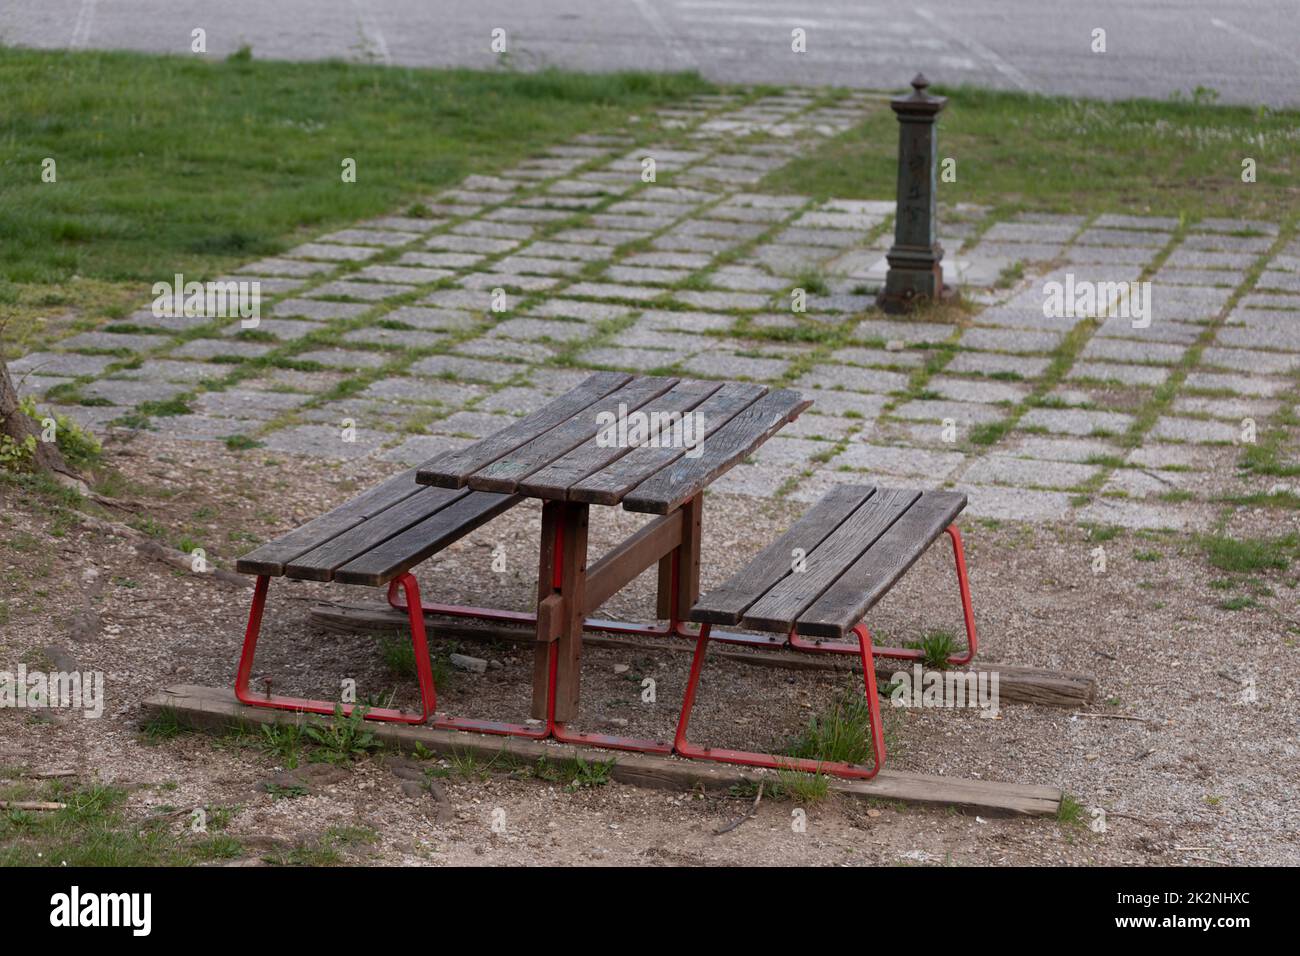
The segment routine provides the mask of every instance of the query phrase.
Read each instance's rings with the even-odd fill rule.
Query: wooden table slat
[[[471,489],[503,493],[516,493],[520,481],[571,451],[597,433],[599,416],[604,412],[617,413],[621,406],[632,411],[659,397],[677,384],[678,379],[662,377],[640,377],[585,407],[566,420],[526,443],[505,454],[469,476],[467,483]]]
[[[777,390],[767,394],[739,413],[719,429],[705,436],[701,454],[694,458],[683,456],[638,485],[623,498],[623,507],[630,511],[665,514],[693,497],[753,451],[813,403],[798,393],[788,390]]]
[[[569,420],[597,401],[632,381],[633,377],[624,373],[600,372],[589,377],[577,386],[536,411],[493,434],[464,448],[428,461],[417,468],[417,479],[420,483],[449,488],[463,488],[471,475]]]
[[[569,500],[605,505],[617,505],[627,493],[656,473],[684,456],[687,449],[677,448],[640,446],[569,488]],[[751,383],[727,382],[695,409],[703,418],[703,434],[707,436],[720,428],[767,393],[767,387]]]
[[[452,493],[455,497],[448,505],[334,571],[334,580],[340,583],[379,586],[408,571],[427,558],[515,505],[521,500],[518,496],[466,492]],[[450,489],[429,489],[446,492]]]
[[[289,562],[359,525],[364,521],[422,490],[415,477],[417,469],[412,468],[398,474],[336,508],[257,548],[237,560],[236,569],[241,573],[276,576],[283,575]]]
[[[919,499],[920,491],[890,489],[880,489],[849,516],[806,557],[805,572],[787,576],[750,607],[742,619],[744,626],[775,632],[788,631],[804,611],[831,586],[856,559],[870,549],[879,537]]]
[[[455,500],[466,495],[469,491],[426,487],[420,487],[418,492],[315,548],[286,563],[285,574],[292,578],[321,581],[331,581],[334,570],[449,505]]]
[[[919,500],[900,518],[810,606],[798,616],[799,633],[811,637],[837,638],[846,635],[914,563],[966,506],[966,494],[941,491],[923,493]]]
[[[661,419],[657,423],[652,422],[642,441],[621,446],[609,439],[619,437],[606,434],[604,429],[564,455],[529,475],[518,483],[518,492],[531,497],[558,500],[568,499],[570,487],[659,436],[659,424],[671,430],[671,424]],[[720,388],[720,382],[688,380],[680,382],[666,393],[643,405],[639,411],[652,415],[675,416],[680,423],[684,413],[689,413]]]
[[[805,556],[810,554],[865,501],[875,492],[875,487],[855,485],[837,485],[827,492],[815,506],[802,516],[781,536],[745,565],[744,569],[720,586],[701,597],[691,610],[690,617],[695,622],[728,625],[735,625],[741,621],[745,611],[785,577],[793,573],[794,551],[799,548]]]

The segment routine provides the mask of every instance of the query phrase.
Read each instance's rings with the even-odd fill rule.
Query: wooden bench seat
[[[434,554],[521,501],[520,496],[477,491],[436,488],[417,483],[413,467],[319,517],[237,559],[236,571],[257,576],[278,576],[317,581],[376,586],[386,585]]]
[[[756,630],[833,639],[845,637],[965,508],[966,495],[954,492],[883,489],[862,485],[841,485],[831,490],[791,528],[719,588],[701,597],[690,612],[691,620],[699,623],[739,625]]]
[[[235,682],[235,697],[244,704],[328,715],[341,706],[344,714],[351,714],[354,704],[276,695],[252,692],[249,685],[271,577],[389,587],[388,602],[407,611],[422,709],[411,713],[389,708],[370,708],[366,716],[371,719],[422,724],[435,713],[436,697],[418,584],[410,571],[422,561],[523,500],[517,495],[429,487],[416,482],[417,469],[409,469],[236,560],[238,572],[258,576]],[[487,722],[451,719],[445,725],[498,732]],[[394,601],[398,591],[404,592],[405,604]],[[520,733],[538,735],[528,728],[519,727]]]
[[[919,650],[875,649],[863,618],[939,536],[947,532],[952,539],[969,645],[964,657],[953,655],[948,661],[963,664],[975,653],[976,639],[960,537],[952,522],[966,505],[966,496],[955,492],[885,489],[864,485],[837,485],[791,527],[726,582],[696,601],[689,618],[701,625],[673,747],[682,756],[750,766],[830,774],[851,779],[871,779],[884,764],[885,750],[874,662],[875,656],[920,657]],[[863,672],[865,701],[869,718],[871,765],[853,764],[704,746],[690,742],[687,733],[713,625],[730,625],[785,635],[790,646],[801,650],[856,653]],[[831,644],[800,642],[800,636],[832,640]],[[839,641],[851,632],[858,638],[854,646]],[[744,639],[739,635],[718,635],[716,639]]]

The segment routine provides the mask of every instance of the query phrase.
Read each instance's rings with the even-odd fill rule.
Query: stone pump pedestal
[[[936,189],[938,160],[935,130],[937,117],[946,105],[946,98],[927,94],[928,80],[919,73],[912,82],[913,93],[892,99],[891,106],[900,124],[899,159],[894,243],[887,254],[888,270],[884,287],[876,302],[885,313],[903,313],[911,311],[923,300],[935,301],[952,295],[952,290],[944,285],[942,264],[943,250],[937,239]]]

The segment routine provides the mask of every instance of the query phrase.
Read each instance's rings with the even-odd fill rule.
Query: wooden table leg
[[[543,506],[538,595],[539,604],[552,594],[559,593],[563,598],[559,636],[555,720],[559,722],[569,721],[577,715],[580,693],[580,664],[585,605],[585,589],[589,506],[584,503],[546,501]],[[535,654],[532,715],[537,719],[546,720],[548,667],[547,660],[548,646],[539,642]]]
[[[682,516],[682,544],[659,562],[657,602],[657,615],[659,619],[679,622],[687,620],[691,608],[699,596],[700,581],[703,493],[681,505]]]

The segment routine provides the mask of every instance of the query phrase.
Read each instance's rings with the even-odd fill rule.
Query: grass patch
[[[414,648],[409,638],[386,638],[381,644],[381,652],[385,665],[394,677],[414,680],[417,676]],[[447,658],[431,654],[430,661],[435,687],[442,691],[454,683],[455,673]]]
[[[1277,538],[1267,539],[1263,538],[1237,539],[1220,535],[1202,535],[1198,541],[1212,567],[1226,572],[1243,573],[1272,570],[1286,570],[1293,558],[1300,554],[1300,534],[1293,533]]]
[[[1081,827],[1085,825],[1085,808],[1078,800],[1068,794],[1063,793],[1057,816],[1058,823],[1068,826]]]
[[[372,732],[366,729],[365,718],[367,708],[359,705],[354,706],[350,715],[345,716],[341,705],[336,704],[334,714],[330,724],[326,727],[310,726],[305,727],[305,735],[317,746],[309,758],[314,762],[324,762],[344,764],[378,749],[380,744]]]
[[[349,826],[336,826],[328,829],[321,836],[301,842],[286,850],[279,850],[261,858],[270,865],[313,867],[338,865],[344,862],[342,850],[353,849],[378,841],[378,834],[368,828]]]
[[[297,724],[276,724],[272,725],[262,725],[258,745],[259,749],[265,754],[278,762],[288,769],[294,769],[299,765],[303,738],[303,728]]]
[[[572,792],[581,789],[604,786],[610,782],[615,760],[589,762],[580,757],[559,759],[541,757],[532,768],[533,775],[539,779],[549,782],[562,784],[567,791]]]
[[[1009,419],[1000,421],[983,423],[975,426],[970,430],[968,437],[972,444],[984,446],[995,444],[1014,426],[1014,420]]]
[[[524,72],[410,69],[335,61],[289,62],[238,58],[225,61],[124,52],[52,51],[0,47],[0,86],[11,92],[0,120],[8,174],[0,179],[0,313],[22,315],[33,324],[65,307],[120,319],[155,282],[179,270],[196,279],[215,277],[241,261],[282,251],[304,237],[401,208],[472,173],[490,173],[582,131],[617,129],[632,114],[712,88],[695,74]],[[18,347],[50,338],[47,329],[14,330]],[[344,183],[341,174],[344,157],[356,160],[356,182]],[[53,157],[58,181],[41,182],[41,162]]]
[[[824,712],[812,718],[800,736],[793,741],[787,751],[789,756],[827,762],[866,763],[870,760],[873,750],[870,737],[870,721],[867,703],[860,690],[845,689]]]
[[[824,801],[829,794],[829,777],[821,773],[806,773],[788,770],[778,770],[778,782],[771,787],[774,799],[790,799],[797,803],[812,804]]]
[[[946,631],[934,631],[923,636],[920,641],[905,642],[904,646],[922,651],[922,664],[929,670],[947,670],[950,666],[948,658],[958,651],[957,639],[953,633]]]
[[[117,867],[188,865],[240,856],[243,851],[238,842],[226,836],[178,832],[171,813],[147,815],[148,811],[128,808],[126,790],[97,784],[71,784],[65,781],[29,782],[0,783],[0,799],[15,801],[46,801],[66,804],[62,810],[41,812],[7,811],[0,814],[0,867],[21,866]]]
[[[1217,606],[1220,610],[1235,611],[1257,607],[1258,603],[1254,598],[1247,596],[1236,596],[1220,602]]]
[[[958,160],[957,182],[940,184],[942,201],[1008,205],[1058,212],[1131,212],[1143,208],[1180,211],[1191,217],[1216,216],[1274,219],[1285,209],[1293,220],[1300,205],[1300,111],[1213,105],[1205,102],[1140,100],[1108,102],[964,88],[944,90],[950,101],[939,122],[938,155]],[[767,190],[827,197],[877,199],[894,195],[897,172],[897,123],[891,110],[879,110],[857,127],[769,175],[762,183]],[[1244,142],[1258,165],[1258,181],[1246,187],[1240,181]]]

